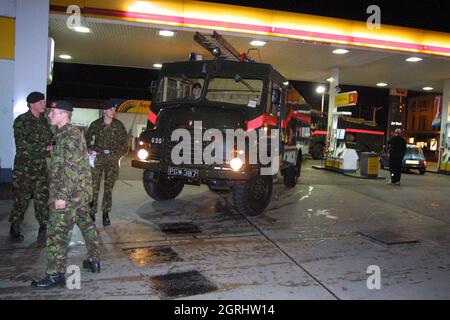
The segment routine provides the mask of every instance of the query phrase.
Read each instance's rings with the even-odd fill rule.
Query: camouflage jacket
[[[106,150],[109,150],[111,155],[117,159],[126,154],[128,150],[128,136],[125,127],[122,122],[114,118],[110,125],[105,125],[103,117],[94,121],[89,127],[85,135],[88,149],[93,150],[101,154]]]
[[[26,160],[45,161],[46,156],[47,157],[51,155],[46,149],[48,145],[52,144],[53,135],[51,131],[49,123],[45,117],[38,119],[29,111],[23,114],[22,114],[16,118],[13,125],[16,149],[16,160]]]
[[[54,148],[50,166],[50,184],[49,189],[51,207],[56,200],[65,200],[68,208],[76,208],[92,201],[93,195],[91,171],[88,162],[87,157],[88,157],[85,139],[79,129],[75,128],[71,124],[67,124],[57,131],[55,138],[56,143]]]

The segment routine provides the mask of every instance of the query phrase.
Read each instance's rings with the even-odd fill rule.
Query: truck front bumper
[[[198,176],[195,178],[191,178],[176,176],[172,178],[182,180],[187,183],[199,185],[200,183],[208,184],[212,181],[221,180],[233,181],[248,180],[257,176],[259,172],[259,168],[254,166],[244,167],[239,171],[234,171],[229,168],[218,166],[203,166],[199,165],[195,166],[189,165],[185,166],[181,165],[181,166],[165,164],[158,161],[154,161],[132,160],[132,167],[149,170],[155,173],[155,178],[162,175],[167,177],[168,167],[174,167],[198,170]]]

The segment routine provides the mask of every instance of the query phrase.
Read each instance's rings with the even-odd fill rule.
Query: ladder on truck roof
[[[240,61],[241,59],[239,52],[230,44],[219,34],[214,30],[212,35],[205,35],[198,32],[194,35],[194,40],[211,53],[216,59],[220,59],[232,61]]]

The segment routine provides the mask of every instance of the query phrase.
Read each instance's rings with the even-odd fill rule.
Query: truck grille
[[[195,160],[196,158],[201,159],[203,158],[203,152],[206,147],[211,143],[209,142],[200,141],[197,143],[193,142],[195,143],[184,142],[181,144],[179,146],[186,150],[190,150],[191,155],[191,159],[190,163],[195,164]],[[172,161],[171,159],[172,151],[179,143],[180,142],[174,141],[169,141],[166,144],[165,158],[164,159],[166,162],[171,163]],[[201,147],[202,148],[194,147],[199,145],[200,143]],[[180,153],[180,156],[182,156],[182,153]],[[204,161],[202,161],[202,164],[204,164]],[[199,164],[198,161],[196,164]]]
[[[194,131],[189,129],[191,136],[191,141],[183,141],[183,144],[178,145],[185,150],[190,150],[191,157],[190,158],[190,164],[195,165],[195,164],[199,165],[201,163],[195,163],[195,158],[202,160],[202,164],[205,164],[203,160],[203,153],[205,149],[211,142],[207,141],[200,140],[198,141],[194,141]],[[165,142],[164,161],[168,163],[172,163],[171,157],[172,151],[180,142],[168,140]],[[226,156],[225,146],[224,145],[223,157],[223,161],[225,164]],[[200,144],[201,148],[198,147]]]

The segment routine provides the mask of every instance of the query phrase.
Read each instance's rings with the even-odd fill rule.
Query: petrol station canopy
[[[196,31],[207,34],[217,31],[240,52],[249,52],[252,58],[258,62],[270,63],[288,79],[325,83],[332,68],[340,68],[340,83],[354,85],[374,87],[379,83],[386,83],[388,88],[395,88],[420,91],[425,87],[433,87],[435,92],[442,92],[443,82],[450,74],[450,35],[446,33],[393,26],[381,25],[379,29],[369,29],[366,23],[347,20],[272,10],[194,1],[177,0],[169,1],[150,1],[52,0],[50,10],[50,35],[56,42],[55,53],[56,61],[63,61],[58,55],[67,54],[73,58],[68,62],[101,65],[152,68],[154,64],[184,60],[193,52],[203,55],[203,59],[212,59],[211,55],[192,39]],[[77,33],[67,27],[67,8],[71,5],[78,5],[81,9],[81,24],[90,29],[90,33]],[[163,37],[159,35],[159,30],[170,30],[175,32],[173,37]],[[263,47],[255,47],[249,44],[253,39],[267,42]],[[348,54],[333,54],[334,49],[348,49]],[[410,57],[418,57],[424,60],[415,63],[405,61]]]

